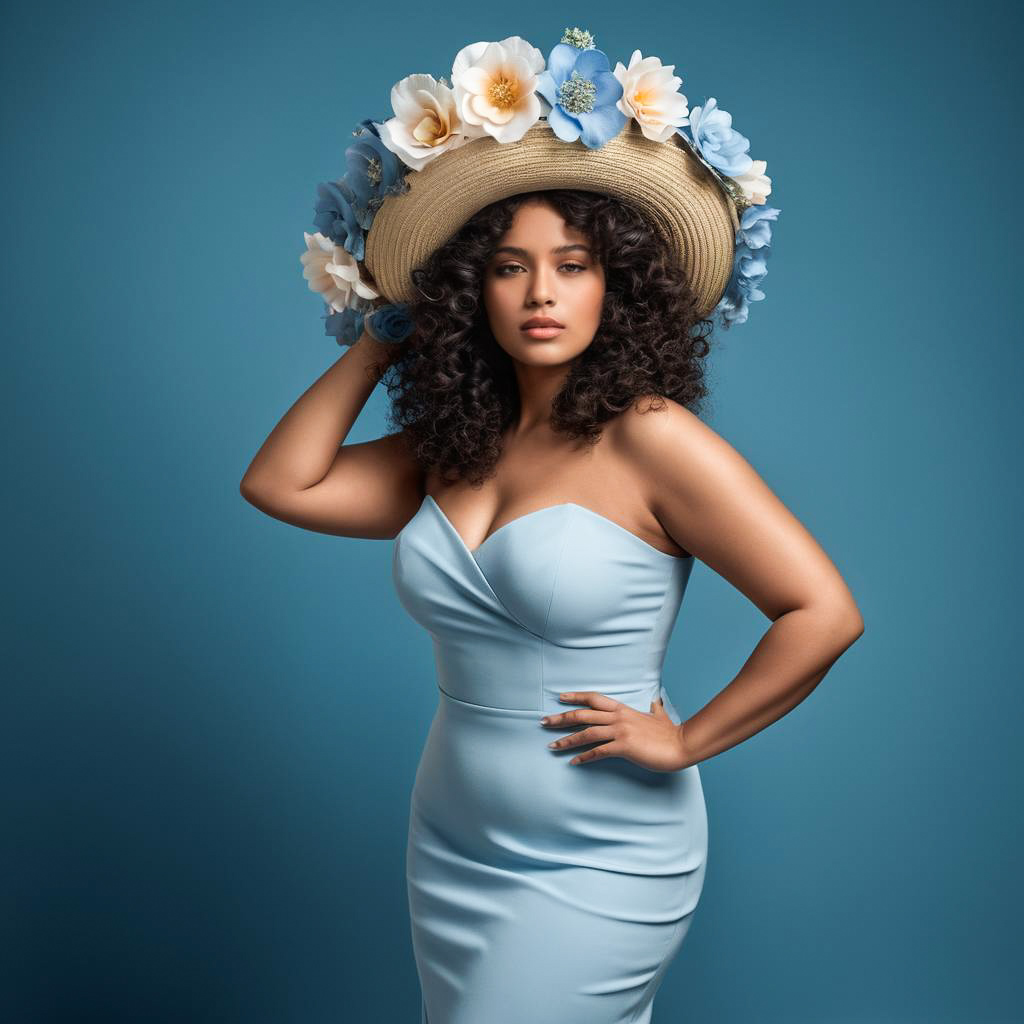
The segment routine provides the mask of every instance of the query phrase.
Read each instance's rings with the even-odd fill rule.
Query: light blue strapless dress
[[[698,767],[656,773],[617,756],[570,766],[568,760],[596,744],[553,751],[548,742],[587,726],[543,727],[540,716],[583,706],[558,700],[562,691],[596,690],[645,713],[660,695],[673,722],[681,721],[660,683],[664,655],[694,561],[661,551],[619,524],[576,503],[564,503],[525,514],[494,531],[475,551],[469,549],[434,499],[428,495],[393,543],[393,578],[401,604],[433,638],[440,701],[420,759],[411,799],[406,865],[413,946],[422,992],[421,1024],[650,1024],[654,996],[692,921],[703,885],[707,851],[707,817]]]

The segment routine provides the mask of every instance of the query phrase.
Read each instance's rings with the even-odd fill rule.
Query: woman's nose
[[[528,297],[530,301],[539,304],[547,303],[553,296],[553,287],[549,278],[549,270],[541,269],[531,275]]]

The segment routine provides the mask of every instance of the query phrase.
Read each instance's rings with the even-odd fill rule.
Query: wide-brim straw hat
[[[516,142],[501,143],[489,136],[473,139],[408,176],[409,191],[386,198],[376,213],[366,237],[364,265],[379,292],[390,302],[409,302],[416,296],[410,273],[459,230],[471,216],[493,202],[519,193],[550,189],[576,189],[607,194],[632,205],[647,216],[675,253],[696,297],[701,316],[709,315],[721,299],[733,270],[735,236],[740,224],[735,206],[713,174],[675,132],[665,143],[648,139],[634,119],[601,147],[589,148],[580,141],[568,143],[557,137],[543,116]]]

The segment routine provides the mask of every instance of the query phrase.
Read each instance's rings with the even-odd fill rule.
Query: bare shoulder
[[[632,479],[643,494],[651,511],[665,526],[678,517],[680,508],[690,510],[689,522],[696,522],[695,511],[718,505],[726,492],[751,494],[756,489],[763,495],[766,489],[754,469],[732,445],[685,406],[665,396],[648,395],[641,398],[615,420],[613,445],[621,459],[630,466]],[[687,531],[684,539],[677,538],[682,546],[691,548],[700,541]]]
[[[631,407],[614,420],[614,445],[640,473],[642,478],[653,482],[664,481],[667,474],[678,479],[679,475],[700,471],[702,460],[723,456],[731,447],[726,441],[689,409],[670,398],[658,395],[646,395],[636,400]]]

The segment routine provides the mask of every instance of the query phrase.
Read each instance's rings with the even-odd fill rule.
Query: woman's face
[[[557,210],[536,200],[520,206],[509,229],[501,238],[484,274],[483,297],[492,333],[500,346],[515,360],[529,365],[548,366],[569,362],[590,345],[600,323],[605,286],[604,269],[591,253],[587,237],[567,225]],[[543,334],[531,334],[521,326],[534,316],[556,319],[563,328]]]

